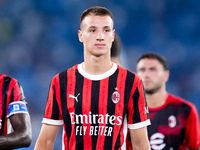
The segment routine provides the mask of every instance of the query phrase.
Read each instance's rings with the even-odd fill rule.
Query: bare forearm
[[[143,128],[132,130],[130,130],[130,133],[132,145],[133,150],[150,150],[150,146],[147,134],[147,130],[146,127],[143,127]]]
[[[38,138],[36,142],[34,150],[53,150],[54,143],[58,132],[60,127],[61,126],[55,125],[53,125],[43,124]]]
[[[27,114],[23,113],[19,113],[10,117],[10,120],[13,130],[14,131],[6,135],[0,136],[0,148],[3,149],[14,149],[22,147],[26,147],[30,146],[32,139],[32,133],[30,120],[30,116]]]
[[[26,147],[30,146],[32,138],[32,136],[30,132],[22,131],[20,132],[19,130],[18,132],[14,132],[9,134],[5,136],[0,136],[0,145],[1,149],[13,149],[22,147]]]
[[[143,144],[136,146],[132,146],[132,149],[135,150],[150,150],[150,148],[149,144],[144,144],[143,142]]]
[[[43,149],[53,150],[53,142],[46,142],[46,140],[40,139],[38,139],[35,145],[35,146],[34,150],[45,150]]]

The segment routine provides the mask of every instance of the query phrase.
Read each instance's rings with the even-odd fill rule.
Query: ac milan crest
[[[112,98],[113,103],[117,104],[120,100],[120,95],[118,91],[114,91],[111,98]]]
[[[168,119],[168,123],[171,128],[175,127],[176,125],[176,119],[174,115],[171,115]]]

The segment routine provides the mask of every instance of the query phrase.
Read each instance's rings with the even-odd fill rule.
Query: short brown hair
[[[152,59],[157,59],[163,66],[164,70],[170,70],[168,68],[168,64],[166,58],[155,53],[151,52],[147,52],[147,53],[142,54],[138,60],[137,63],[138,64],[140,60],[147,58]]]
[[[95,7],[91,7],[85,10],[82,14],[80,20],[80,27],[82,23],[82,22],[86,16],[90,14],[96,16],[106,16],[106,15],[110,16],[113,21],[113,15],[112,14],[107,8],[99,6],[93,6]]]

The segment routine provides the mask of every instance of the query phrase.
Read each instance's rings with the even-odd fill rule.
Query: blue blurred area
[[[39,133],[50,82],[54,75],[74,65],[83,61],[83,49],[77,35],[79,27],[79,19],[82,13],[86,8],[97,5],[106,7],[113,13],[115,22],[114,27],[122,40],[122,53],[121,57],[123,66],[135,72],[136,61],[141,54],[148,51],[156,52],[166,57],[169,63],[169,67],[171,72],[170,79],[167,85],[167,90],[173,94],[180,96],[194,103],[200,113],[200,53],[200,1],[198,0],[141,0],[112,0],[108,1],[104,0],[75,0],[71,1],[61,0],[1,0],[0,5],[0,67],[1,73],[9,75],[17,79],[23,87],[28,104],[28,108],[32,119],[33,137],[32,146],[28,149],[33,149],[34,145]],[[56,141],[54,150],[61,150],[61,132]]]

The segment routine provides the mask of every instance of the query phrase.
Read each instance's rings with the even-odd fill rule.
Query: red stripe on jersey
[[[187,143],[185,139],[185,141],[190,149],[198,149],[199,146],[200,148],[200,127],[199,116],[196,108],[195,105],[194,105],[190,103],[187,104],[190,106],[191,110],[190,114],[188,118],[188,122],[187,122],[185,135],[186,139],[188,139]]]
[[[108,90],[109,78],[107,78],[105,79],[100,81],[99,99],[99,115],[106,115],[107,113],[107,106],[108,94]],[[102,121],[105,123],[103,124],[99,124],[99,127],[103,126],[102,127],[104,128],[101,128],[101,131],[100,129],[97,143],[97,148],[95,149],[99,150],[103,150],[104,149],[104,145],[105,137],[103,133],[104,133],[103,130],[105,129],[106,125],[106,120]]]
[[[134,113],[134,111],[133,107],[134,109],[133,105],[133,101],[132,96],[134,93],[137,86],[136,82],[135,81],[134,79],[134,83],[131,91],[129,100],[127,109],[128,109],[129,114],[128,115],[128,122],[129,124],[133,124],[133,120],[132,117]]]
[[[87,80],[89,79],[84,78],[83,89],[82,105],[82,111],[83,115],[88,115],[89,117],[88,113],[89,114],[91,110],[91,92],[92,80]],[[86,134],[84,135],[83,136],[84,150],[87,150],[92,149],[92,137],[91,137],[89,132],[90,132],[91,123],[87,122],[89,123],[86,124],[85,120],[83,123],[83,128],[86,127],[87,127]]]
[[[0,81],[3,81],[1,82],[0,83],[0,123],[1,127],[2,125],[1,122],[2,124],[2,120],[3,106],[3,96],[2,92],[3,82],[4,79],[3,76],[0,76]]]
[[[138,106],[139,109],[141,122],[147,120],[148,119],[147,116],[146,112],[145,107],[147,107],[145,103],[146,101],[145,95],[140,93],[144,93],[143,85],[141,79],[137,78],[139,80],[138,83],[139,83],[138,86],[139,94],[140,92]]]
[[[59,74],[58,74],[54,76],[50,85],[49,92],[46,105],[47,106],[45,110],[45,114],[44,118],[46,118],[51,119],[52,117],[53,106],[53,102],[54,98],[55,98],[58,105],[59,109],[61,108],[61,104],[60,91],[60,85]],[[59,119],[60,121],[62,118],[62,111],[60,110]]]
[[[9,105],[10,101],[11,94],[13,87],[12,78],[8,88],[7,93],[7,98],[6,109],[7,111],[7,106]]]
[[[74,108],[75,103],[75,99],[71,98],[69,98],[69,96],[70,94],[74,96],[75,96],[75,89],[76,81],[75,70],[76,68],[74,67],[72,68],[70,69],[72,70],[67,71],[67,90],[66,94],[67,100],[67,108],[69,113],[74,113],[75,111],[75,106]],[[71,134],[70,140],[69,142],[69,146],[71,150],[75,150],[76,148],[76,139],[75,134]],[[75,124],[71,124],[71,131],[72,129],[71,133],[75,133]],[[64,141],[67,141],[67,137],[64,137]],[[67,135],[66,133],[65,135]],[[66,127],[65,128],[66,130]]]
[[[56,79],[55,84],[56,82],[55,87],[56,91],[53,92],[57,92],[56,93],[55,97],[56,96],[57,103],[60,110],[59,119],[60,121],[62,118],[62,110],[60,109],[61,107],[61,103],[60,90],[60,85],[59,76],[60,75],[56,76]]]
[[[13,96],[13,101],[20,101],[22,97],[22,95],[19,84],[18,83],[15,79],[12,78],[11,83],[12,87],[10,88],[13,88],[14,92],[13,93],[15,95],[10,95],[12,94],[12,89],[9,91],[11,92],[9,96],[11,101],[11,96]]]
[[[48,97],[46,105],[45,114],[44,118],[45,118],[51,119],[51,117],[53,106],[53,97],[55,93],[53,92],[55,92],[53,88],[55,84],[55,83],[59,84],[59,80],[56,79],[59,79],[59,75],[57,74],[53,79],[50,86]]]
[[[53,90],[53,86],[52,85],[52,90],[54,91],[56,95],[56,99],[58,106],[60,110],[59,112],[60,112],[59,116],[59,120],[61,120],[63,115],[62,112],[61,106],[61,102],[60,87],[60,80],[59,75],[58,73],[55,77],[53,84],[55,87],[55,89],[56,91]],[[63,142],[65,146],[66,150],[68,146],[68,139],[67,134],[64,134],[63,138]],[[64,124],[62,125],[64,126],[63,129],[64,130],[66,129],[66,125]],[[51,109],[52,107],[51,111],[53,108],[53,104],[52,102],[52,106]],[[55,94],[48,94],[53,96]],[[52,100],[53,102],[53,98],[52,96]],[[65,132],[67,131],[62,131]]]
[[[123,116],[124,104],[124,98],[125,84],[127,72],[125,69],[119,68],[119,71],[117,81],[117,91],[120,91],[120,99],[119,103],[116,104],[115,109],[116,110],[118,111],[115,111],[115,116]],[[124,142],[124,136],[123,132],[124,124],[121,130],[121,132],[120,129],[122,127],[120,126],[114,126],[113,139],[113,143],[116,143],[116,141],[118,136],[119,130],[120,131],[120,139],[122,145]],[[113,149],[114,149],[115,144],[113,144],[112,150]],[[115,120],[116,125],[117,124],[117,120]],[[118,113],[121,112],[120,114]],[[121,150],[121,145],[120,148]]]
[[[7,93],[7,107],[11,101],[11,96],[13,96],[13,101],[20,101],[21,99],[21,91],[17,81],[13,78],[11,78],[11,80]]]
[[[16,80],[12,78],[11,79],[10,84],[7,86],[9,86],[7,92],[7,97],[6,106],[6,110],[7,112],[7,108],[10,102],[11,98],[11,94],[13,89],[16,91],[18,90],[15,88],[19,87],[17,85],[14,89],[14,84],[16,84]],[[4,130],[4,135],[8,134],[7,133],[7,123],[5,123]],[[14,92],[14,101],[15,99],[15,94],[19,94],[16,92]],[[7,119],[4,120],[7,121]]]
[[[147,115],[145,111],[145,106],[146,106],[145,102],[146,102],[144,93],[143,86],[142,82],[138,75],[135,75],[134,83],[131,91],[131,95],[128,105],[129,112],[128,121],[129,124],[133,124],[132,116],[133,116],[135,110],[131,108],[133,108],[134,107],[132,96],[135,92],[136,88],[138,88],[139,97],[138,102],[138,106],[137,106],[139,110],[140,113],[139,113],[141,122],[146,120],[148,119]]]

